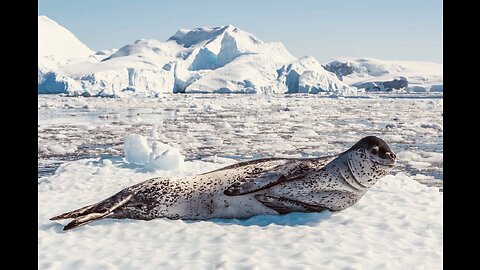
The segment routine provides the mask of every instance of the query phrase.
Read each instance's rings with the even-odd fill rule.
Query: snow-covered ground
[[[443,99],[441,95],[367,95],[354,98],[335,98],[316,95],[177,95],[160,95],[156,98],[93,98],[38,95],[39,176],[38,181],[38,261],[40,269],[345,269],[441,269],[443,248],[443,192],[439,191],[443,178]],[[160,175],[192,175],[212,170],[241,160],[271,156],[317,156],[342,152],[365,135],[377,135],[384,139],[398,156],[398,165],[392,173],[378,182],[356,205],[337,213],[294,213],[284,216],[259,216],[244,220],[175,221],[164,219],[148,221],[124,220],[102,220],[65,233],[61,230],[67,221],[48,221],[50,217],[103,199],[129,185]],[[153,157],[147,157],[137,150],[155,148]],[[124,148],[129,156],[124,159]],[[152,141],[158,142],[154,148]]]

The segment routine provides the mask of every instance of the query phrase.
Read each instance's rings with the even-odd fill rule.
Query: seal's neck
[[[372,160],[372,158],[362,149],[358,149],[345,153],[345,161],[348,168],[354,180],[352,180],[365,189],[372,187],[377,181],[379,179],[388,173],[388,170],[386,170]]]
[[[342,165],[340,170],[339,171],[343,179],[353,190],[358,192],[362,192],[366,191],[369,187],[368,185],[365,185],[363,180],[359,176],[355,174],[355,170],[352,170],[352,162],[347,154],[339,156],[339,161]]]
[[[340,165],[338,171],[347,184],[355,191],[361,193],[366,192],[380,177],[384,175],[376,171],[378,167],[369,157],[364,151],[363,149],[355,149],[343,153],[337,157],[338,162],[331,162]]]

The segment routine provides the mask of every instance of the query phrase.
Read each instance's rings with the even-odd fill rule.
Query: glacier
[[[151,39],[140,39],[119,49],[104,50],[96,52],[91,50],[66,29],[44,15],[39,17],[38,94],[59,93],[70,95],[117,97],[130,95],[153,96],[170,93],[257,93],[262,94],[285,93],[317,93],[322,92],[341,95],[355,95],[356,88],[345,84],[332,73],[326,70],[312,57],[296,58],[279,42],[264,42],[255,36],[232,25],[179,30],[164,42]],[[62,40],[63,48],[52,49],[58,40]]]

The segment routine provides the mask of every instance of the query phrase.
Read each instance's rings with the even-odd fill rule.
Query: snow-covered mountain
[[[68,63],[69,59],[82,58],[86,58],[94,52],[80,41],[69,31],[52,20],[45,16],[38,16],[38,52],[39,62],[45,66],[50,66],[63,65]]]
[[[370,58],[339,58],[325,65],[325,69],[336,74],[338,78],[348,85],[369,91],[398,91],[421,92],[443,92],[443,66],[437,63],[427,62],[401,61],[389,61]]]
[[[253,35],[231,25],[179,30],[165,42],[142,39],[118,49],[93,52],[80,42],[67,30],[44,16],[39,16],[39,38],[38,93],[65,93],[75,95],[122,96],[134,93],[150,96],[162,93],[186,92],[241,93],[288,93],[306,92],[310,93],[329,92],[342,95],[356,93],[356,88],[347,85],[339,80],[334,74],[327,71],[312,57],[298,59],[289,53],[282,43],[278,42],[265,43]]]

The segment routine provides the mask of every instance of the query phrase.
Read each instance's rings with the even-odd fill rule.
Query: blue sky
[[[405,60],[443,62],[443,34],[442,0],[401,1],[381,0],[352,0],[332,1],[310,0],[285,1],[279,0],[247,0],[237,1],[189,0],[162,1],[142,0],[134,1],[117,0],[113,1],[99,0],[66,1],[62,0],[38,0],[38,14],[48,16],[74,33],[81,41],[94,50],[117,48],[142,38],[166,40],[180,28],[192,28],[206,26],[217,26],[231,24],[253,34],[265,42],[281,41],[291,53],[298,57],[311,55],[323,63],[340,56],[371,57],[389,60]]]

